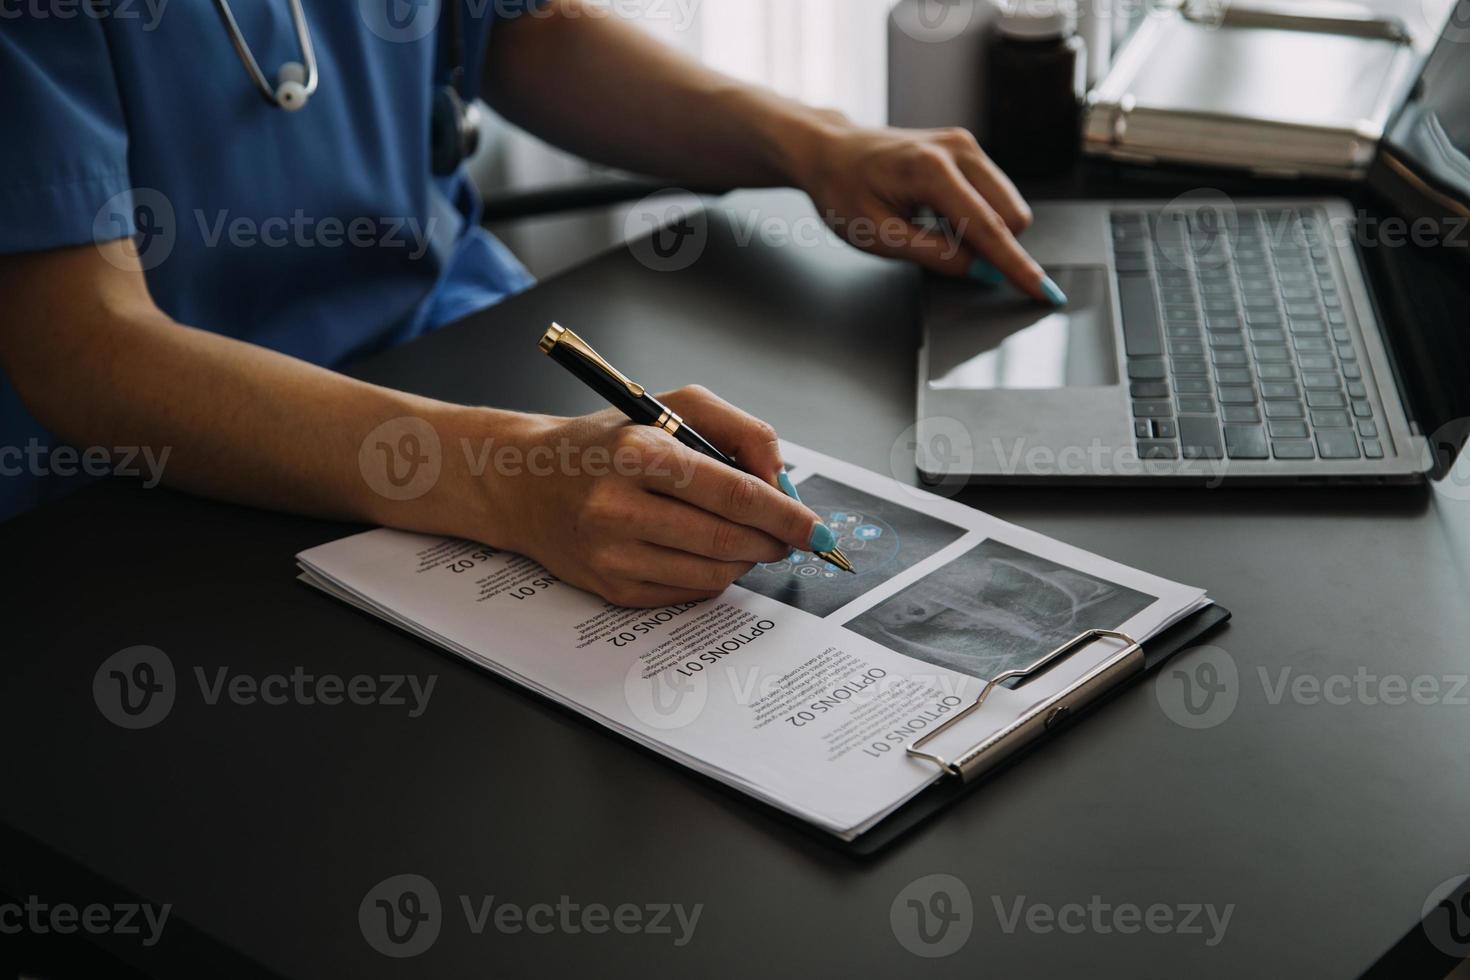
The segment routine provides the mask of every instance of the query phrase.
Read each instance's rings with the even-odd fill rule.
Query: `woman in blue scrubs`
[[[330,369],[346,359],[400,343],[528,287],[531,279],[511,254],[478,226],[478,200],[460,165],[456,99],[478,88],[501,114],[550,141],[595,161],[705,186],[793,185],[807,190],[831,225],[861,247],[961,276],[982,259],[1037,299],[1058,301],[1054,286],[1014,239],[1030,218],[1020,195],[965,132],[868,129],[701,68],[586,0],[469,0],[442,10],[436,0],[314,3],[298,23],[295,0],[259,0],[246,4],[141,0],[132,4],[25,4],[0,21],[0,443],[0,517],[22,511],[66,487],[63,473],[88,469],[88,447],[144,447],[167,483],[200,494],[272,508],[462,536],[531,555],[566,580],[626,605],[658,605],[715,595],[752,565],[821,541],[818,517],[773,487],[780,462],[772,429],[699,387],[672,392],[665,401],[749,468],[737,474],[609,411],[571,420],[441,403],[349,379]],[[419,439],[556,452],[556,459],[611,456],[637,465],[475,473],[462,453],[442,452],[442,471],[423,492],[367,479],[360,455],[386,444],[411,468]],[[964,231],[951,243],[904,220],[927,205]]]

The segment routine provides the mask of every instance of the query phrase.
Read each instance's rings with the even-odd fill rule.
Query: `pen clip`
[[[553,323],[543,336],[539,346],[543,352],[549,354],[559,345],[563,345],[604,372],[624,387],[634,398],[643,398],[647,393],[642,386],[629,379],[609,363],[584,340],[572,331],[557,324]]]

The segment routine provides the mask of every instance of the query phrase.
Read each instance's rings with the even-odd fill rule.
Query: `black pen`
[[[557,324],[552,324],[540,341],[540,349],[580,379],[635,423],[653,426],[662,429],[684,445],[730,467],[739,469],[737,464],[696,431],[677,414],[659,401],[641,385],[631,380],[615,368],[574,332]],[[855,574],[855,568],[841,549],[814,553],[840,569]],[[789,480],[782,480],[782,491],[799,501]]]

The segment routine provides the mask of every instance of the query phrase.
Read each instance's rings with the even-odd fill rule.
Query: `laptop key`
[[[1166,399],[1138,401],[1133,402],[1133,414],[1135,418],[1146,418],[1167,417],[1173,415],[1173,407],[1170,401]]]
[[[1224,449],[1220,425],[1214,417],[1197,417],[1182,417],[1178,420],[1182,455],[1187,459],[1219,459],[1223,457]]]
[[[1307,440],[1293,441],[1272,440],[1272,454],[1276,459],[1289,460],[1310,460],[1315,458],[1315,451],[1312,443]]]
[[[1298,388],[1295,382],[1285,381],[1263,381],[1260,386],[1262,397],[1268,399],[1296,399],[1300,397]]]
[[[1347,408],[1347,400],[1340,390],[1308,390],[1306,394],[1308,406],[1312,408]]]
[[[1215,365],[1242,366],[1248,364],[1248,359],[1245,350],[1216,349],[1211,352]]]
[[[1381,443],[1376,439],[1366,439],[1363,444],[1364,454],[1371,459],[1382,459],[1384,455],[1383,449]]]
[[[1350,381],[1347,385],[1347,391],[1350,398],[1357,399],[1363,399],[1367,397],[1366,386],[1360,381]]]
[[[1213,414],[1215,410],[1214,400],[1208,397],[1192,396],[1180,396],[1178,400],[1178,409],[1181,414]]]
[[[1360,435],[1365,439],[1378,438],[1378,429],[1375,422],[1369,419],[1359,419],[1357,423],[1357,428]]]
[[[1180,340],[1171,338],[1168,343],[1169,353],[1173,356],[1200,356],[1204,354],[1204,344],[1198,340]]]
[[[1303,386],[1310,389],[1330,389],[1335,390],[1339,388],[1340,382],[1338,375],[1334,373],[1320,372],[1304,372],[1302,379]]]
[[[1269,456],[1265,431],[1260,425],[1225,425],[1224,433],[1227,455],[1233,459],[1265,459]]]
[[[1144,459],[1178,459],[1178,449],[1172,441],[1139,440],[1138,444],[1139,456]]]
[[[1207,374],[1207,363],[1202,359],[1179,358],[1174,360],[1173,367],[1175,375],[1188,376],[1203,376]],[[1163,373],[1156,377],[1165,377]]]
[[[1149,420],[1145,418],[1135,419],[1133,426],[1135,437],[1139,439],[1148,439],[1152,437],[1152,432],[1150,426]]]
[[[1117,279],[1117,299],[1123,312],[1123,341],[1129,357],[1148,357],[1164,353],[1164,340],[1158,320],[1158,304],[1154,297],[1154,283],[1148,276],[1120,275]]]
[[[1176,439],[1178,434],[1177,424],[1173,418],[1155,418],[1151,420],[1153,437],[1159,439]]]
[[[1139,381],[1164,380],[1168,375],[1167,365],[1161,360],[1150,359],[1130,361],[1127,368],[1129,379]]]
[[[1361,378],[1362,372],[1360,365],[1356,363],[1347,363],[1342,366],[1342,373],[1345,378],[1356,380]]]
[[[1268,363],[1257,364],[1257,374],[1263,381],[1270,380],[1292,380],[1296,376],[1290,364]]]
[[[1309,437],[1309,430],[1305,421],[1299,420],[1271,420],[1268,424],[1270,434],[1273,439],[1305,438]]]
[[[1258,346],[1254,352],[1257,362],[1263,365],[1271,363],[1284,364],[1290,362],[1291,356],[1287,348],[1283,346]]]
[[[1130,386],[1130,392],[1133,398],[1166,398],[1169,394],[1169,387],[1167,383],[1162,381],[1149,381],[1145,382],[1133,382]]]
[[[1368,401],[1357,400],[1352,403],[1353,414],[1358,418],[1371,418],[1373,414],[1372,407]]]
[[[1249,368],[1237,367],[1216,367],[1215,374],[1217,382],[1223,385],[1238,385],[1251,384],[1251,374]]]
[[[1351,429],[1317,431],[1316,440],[1320,454],[1323,459],[1357,459],[1361,456],[1356,435]]]
[[[1342,411],[1328,410],[1311,410],[1310,415],[1311,423],[1315,429],[1336,428],[1345,429],[1351,427],[1351,422],[1347,413]]]
[[[1265,412],[1267,419],[1299,419],[1304,418],[1304,411],[1299,401],[1272,400],[1264,403]]]
[[[1129,357],[1158,355],[1163,353],[1161,326],[1152,281],[1146,276],[1127,274],[1117,276],[1126,350]]]
[[[1205,378],[1187,377],[1176,377],[1173,383],[1175,391],[1180,394],[1209,394],[1211,390],[1210,382]]]
[[[1254,404],[1256,400],[1256,394],[1253,388],[1246,386],[1221,386],[1218,392],[1218,398],[1222,404]]]
[[[1258,408],[1254,405],[1223,405],[1221,411],[1222,418],[1225,422],[1238,423],[1259,423],[1261,420]]]
[[[1336,363],[1331,354],[1299,354],[1298,359],[1298,364],[1303,371],[1330,371],[1335,369]]]

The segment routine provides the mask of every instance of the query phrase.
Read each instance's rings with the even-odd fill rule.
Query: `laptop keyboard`
[[[1136,443],[1140,456],[1151,459],[1322,460],[1382,459],[1384,451],[1358,350],[1344,316],[1343,299],[1322,234],[1325,217],[1313,210],[1267,208],[1241,211],[1227,230],[1216,212],[1114,211],[1111,224]]]

